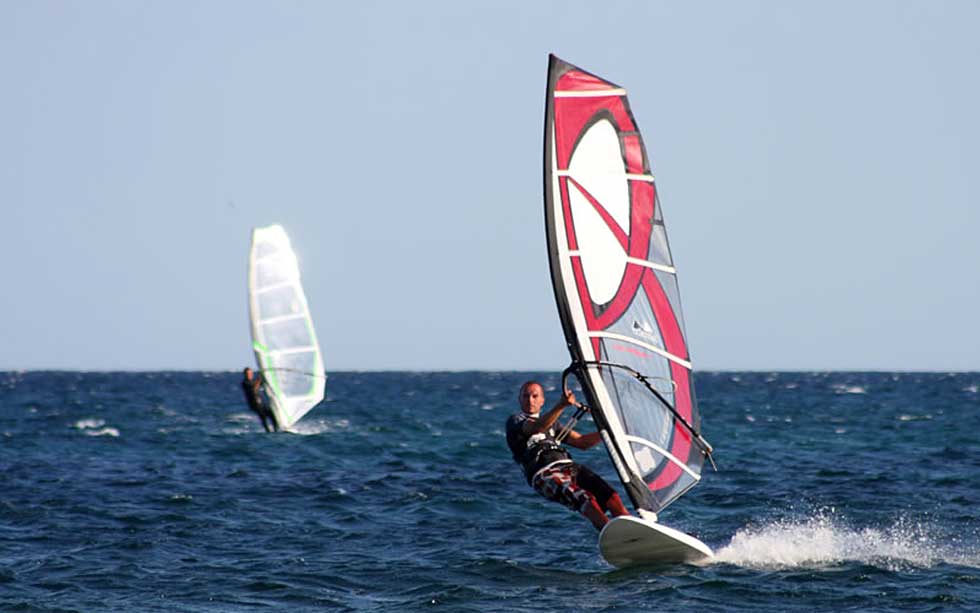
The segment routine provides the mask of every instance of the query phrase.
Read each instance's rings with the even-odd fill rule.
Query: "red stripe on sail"
[[[570,181],[592,206],[600,216],[620,244],[624,251],[627,251],[629,238],[625,232],[601,203],[579,183],[570,177]]]
[[[670,353],[682,359],[688,359],[686,343],[677,318],[667,296],[653,271],[645,268],[647,274],[643,283],[646,295],[656,318],[664,343],[664,349]]]
[[[643,174],[645,170],[643,146],[639,135],[634,134],[620,136],[624,151],[624,155],[627,172],[634,174]]]

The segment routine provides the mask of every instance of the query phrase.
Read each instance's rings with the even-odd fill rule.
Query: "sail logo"
[[[611,345],[612,349],[628,353],[643,359],[646,359],[651,357],[650,355],[634,347],[629,346],[617,343]]]
[[[654,331],[650,325],[644,322],[641,322],[634,320],[632,326],[633,333],[649,340],[655,345],[660,346],[661,344],[659,337]]]

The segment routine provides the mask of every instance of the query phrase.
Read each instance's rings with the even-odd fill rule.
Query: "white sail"
[[[280,428],[288,429],[324,398],[325,376],[321,352],[301,282],[298,263],[286,232],[279,224],[253,230],[249,261],[248,284],[250,321],[253,346],[257,363],[266,383],[265,388]]]

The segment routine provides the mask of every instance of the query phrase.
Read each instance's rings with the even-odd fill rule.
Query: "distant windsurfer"
[[[264,381],[262,374],[254,375],[251,368],[246,367],[243,372],[243,379],[241,383],[249,408],[258,415],[266,432],[278,431],[279,427],[274,414],[265,401],[262,395],[262,388]]]
[[[542,415],[541,409],[545,402],[543,387],[537,381],[527,381],[521,386],[518,397],[522,411],[511,416],[506,423],[507,442],[515,460],[523,469],[527,480],[534,490],[550,501],[557,502],[584,515],[598,531],[609,521],[608,512],[614,516],[629,515],[620,497],[608,483],[587,467],[575,462],[557,439],[560,425],[558,421],[564,409],[577,403],[574,394],[568,390],[551,410]],[[570,429],[564,442],[579,449],[589,449],[602,440],[599,433],[580,434]]]

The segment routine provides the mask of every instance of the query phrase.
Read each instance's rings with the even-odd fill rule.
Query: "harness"
[[[525,449],[520,458],[515,457],[515,461],[524,467],[530,466],[538,462],[542,454],[551,451],[561,451],[567,455],[567,451],[560,445],[548,440],[544,440],[532,444]]]

